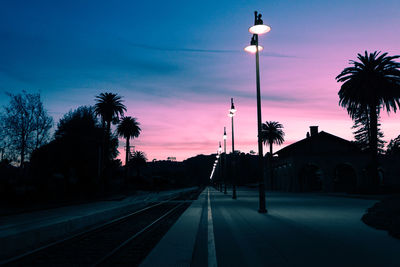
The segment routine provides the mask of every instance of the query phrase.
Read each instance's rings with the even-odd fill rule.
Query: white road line
[[[211,207],[210,200],[210,192],[209,188],[207,188],[208,190],[208,267],[217,267],[216,251],[215,247],[214,236],[213,224]]]

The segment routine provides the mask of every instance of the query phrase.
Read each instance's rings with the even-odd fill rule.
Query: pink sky
[[[284,125],[285,141],[282,147],[304,138],[311,125],[318,125],[319,129],[349,140],[353,139],[352,122],[344,109],[338,106],[338,91],[340,87],[335,78],[359,52],[379,50],[394,55],[400,55],[400,0],[374,0],[352,1],[345,0],[325,1],[312,0],[300,1],[287,0],[271,1],[256,0],[244,1],[229,0],[175,1],[90,1],[51,2],[40,0],[22,5],[15,1],[8,1],[0,11],[0,91],[16,91],[41,92],[45,106],[56,122],[64,114],[82,105],[93,105],[95,96],[103,92],[113,92],[122,96],[128,109],[127,115],[138,118],[142,128],[142,134],[131,142],[137,149],[146,153],[149,160],[176,157],[179,161],[196,155],[215,153],[222,138],[223,126],[227,127],[229,153],[230,149],[230,119],[227,115],[232,96],[238,109],[235,119],[235,149],[248,153],[251,149],[257,151],[255,57],[247,54],[242,49],[249,43],[251,36],[247,28],[253,24],[253,12],[258,9],[263,15],[264,22],[272,27],[271,32],[260,38],[260,44],[265,48],[260,57],[262,108],[262,121],[277,121]],[[383,110],[381,124],[387,141],[400,135],[399,114],[386,115]],[[121,139],[119,159],[123,160],[125,141]],[[2,97],[0,105],[7,104],[7,97]]]

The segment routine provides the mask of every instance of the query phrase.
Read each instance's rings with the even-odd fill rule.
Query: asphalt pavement
[[[386,231],[377,230],[366,225],[361,221],[362,214],[378,200],[329,196],[316,193],[281,193],[275,192],[266,194],[267,214],[258,214],[258,189],[238,189],[238,200],[233,200],[229,194],[226,195],[210,187],[206,188],[194,206],[196,210],[189,208],[187,213],[182,214],[181,226],[172,228],[166,236],[170,244],[161,241],[156,248],[159,252],[168,247],[169,252],[162,257],[165,266],[306,266],[400,266],[400,241],[388,235]],[[190,236],[191,242],[186,242],[186,261],[182,261],[182,253],[175,251],[181,258],[181,262],[174,262],[174,250],[170,248],[172,242],[176,244]],[[190,234],[182,225],[184,219],[187,224],[192,225]],[[153,253],[148,256],[156,258],[162,254]],[[148,258],[146,263],[152,263]]]

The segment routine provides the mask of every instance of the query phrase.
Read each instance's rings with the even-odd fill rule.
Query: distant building
[[[175,162],[176,161],[176,157],[167,157],[167,161],[174,161]]]
[[[283,148],[275,153],[279,156],[274,158],[272,162],[273,170],[273,183],[274,189],[288,191],[302,192],[313,191],[336,192],[356,192],[363,191],[370,183],[365,168],[369,160],[369,154],[361,152],[357,145],[349,141],[323,131],[318,132],[318,126],[311,126],[306,138]]]

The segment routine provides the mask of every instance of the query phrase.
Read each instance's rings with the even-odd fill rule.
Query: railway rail
[[[182,196],[151,204],[144,208],[95,227],[88,230],[52,243],[4,261],[0,263],[0,265],[11,266],[93,266],[124,265],[135,266],[139,264],[186,209],[191,204],[192,200],[197,198],[200,192],[200,191],[187,193]]]

